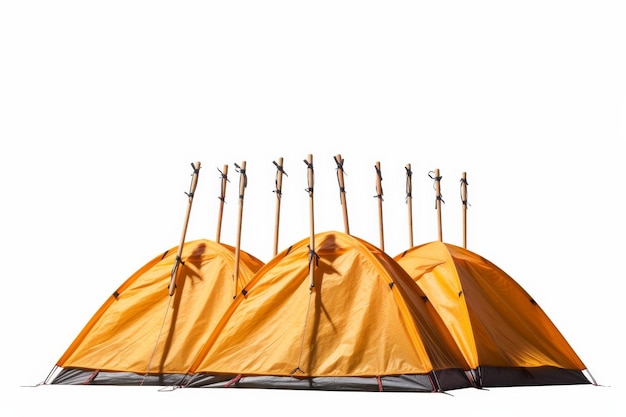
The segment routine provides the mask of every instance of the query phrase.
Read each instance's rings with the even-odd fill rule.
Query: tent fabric
[[[206,338],[217,324],[233,300],[238,288],[234,279],[235,247],[203,239],[183,243],[175,293],[170,296],[168,288],[172,271],[176,261],[178,247],[172,248],[148,262],[123,283],[104,303],[78,335],[56,364],[62,370],[53,378],[52,384],[112,384],[127,385],[145,384],[164,385],[181,379],[187,372]],[[239,288],[250,280],[263,263],[252,255],[241,251],[238,273]]]
[[[414,247],[398,255],[394,258],[411,276],[447,325],[456,342],[473,371],[479,384],[485,387],[504,386],[571,384],[592,383],[584,374],[586,367],[557,328],[533,298],[513,279],[490,261],[464,248],[438,241]]]
[[[514,280],[490,261],[461,247],[441,242],[431,242],[412,248],[393,258],[368,242],[348,234],[333,231],[315,234],[315,250],[311,250],[308,238],[294,244],[265,264],[242,250],[239,254],[238,278],[234,279],[236,250],[231,246],[204,239],[184,243],[176,290],[170,297],[168,287],[179,247],[172,248],[149,261],[122,284],[96,312],[55,365],[55,371],[47,380],[50,384],[135,385],[423,392],[444,391],[467,387],[484,387],[594,383],[583,363],[534,299]]]
[[[357,387],[378,390],[436,391],[454,389],[474,385],[466,373],[470,368],[444,324],[431,306],[424,302],[424,295],[411,278],[392,258],[369,243],[344,233],[330,231],[314,235],[315,251],[309,250],[310,239],[304,239],[277,255],[259,270],[236,298],[206,342],[192,366],[185,386],[223,386],[230,381],[229,386],[280,387],[317,389],[349,389]],[[313,283],[311,287],[310,259],[313,264]]]

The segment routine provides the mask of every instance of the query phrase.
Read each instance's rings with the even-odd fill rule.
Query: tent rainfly
[[[483,387],[586,384],[595,383],[583,363],[563,336],[537,303],[517,282],[490,261],[464,248],[439,241],[435,241],[414,247],[398,255],[394,258],[411,276],[447,325],[458,346],[471,366],[475,381]]]
[[[189,387],[240,387],[335,390],[394,391],[441,391],[473,386],[469,372],[469,367],[447,329],[408,274],[389,256],[374,246],[358,238],[339,232],[325,232],[315,234],[316,250],[312,251],[307,238],[282,251],[260,269],[238,295],[206,342],[190,369],[190,374],[181,385]],[[314,263],[314,278],[310,281],[310,262]]]
[[[176,291],[170,297],[168,287],[172,269],[177,263],[177,246],[154,258],[142,267],[123,283],[105,302],[89,321],[56,364],[48,379],[52,384],[137,385],[176,385],[187,373],[206,337],[215,327],[233,300],[235,247],[205,239],[183,243]],[[264,263],[245,252],[240,252],[239,281],[245,284]]]

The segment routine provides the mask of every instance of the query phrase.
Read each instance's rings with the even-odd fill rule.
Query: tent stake
[[[275,183],[276,187],[275,191],[276,195],[276,206],[275,221],[274,244],[273,254],[275,257],[278,251],[279,232],[280,212],[282,192],[282,177],[284,173],[285,177],[287,175],[283,168],[283,158],[279,157],[277,162],[273,162],[277,169]]]
[[[412,206],[412,177],[411,164],[409,163],[405,165],[406,175],[406,201],[408,209],[408,217],[409,239],[409,248],[413,247],[413,224],[412,211],[413,213]]]
[[[316,254],[315,253],[315,239],[314,216],[314,200],[313,196],[314,188],[314,181],[313,158],[312,154],[308,154],[306,159],[304,161],[307,166],[307,174],[308,186],[307,190],[309,198],[310,220],[310,230],[309,253],[309,270],[310,288],[314,288],[314,271]]]
[[[216,242],[220,243],[223,212],[224,205],[225,201],[226,187],[228,180],[228,165],[224,165],[222,171],[220,171],[221,175],[221,193],[219,197],[220,202],[218,214],[217,230],[216,237]]]
[[[375,198],[378,198],[378,208],[379,226],[380,248],[384,253],[384,242],[383,219],[383,212],[382,205],[383,197],[382,182],[382,178],[380,166],[380,162],[378,160],[375,164],[376,176],[376,194]]]
[[[240,173],[239,188],[239,211],[235,252],[234,276],[233,274],[235,289],[233,298],[235,298],[238,291],[239,277],[238,279],[239,273],[240,247],[241,240],[242,218],[243,212],[244,194],[247,184],[246,161],[242,161],[241,167],[235,163],[236,171]]]
[[[181,257],[187,229],[191,209],[194,195],[197,184],[201,164],[199,161],[194,164],[192,162],[193,173],[189,193],[186,193],[188,197],[188,204],[184,221],[182,233],[175,262],[171,274],[170,282],[168,287],[170,296],[174,295],[179,266],[182,262]]]
[[[346,234],[350,234],[349,227],[348,219],[347,204],[345,192],[344,179],[344,172],[343,165],[345,161],[338,153],[334,158],[337,165],[337,177],[339,186],[340,194],[340,201],[343,209],[344,230]]]
[[[467,208],[468,204],[467,197],[467,185],[468,185],[466,177],[466,172],[463,171],[461,179],[461,190],[462,212],[462,216],[463,238],[463,247],[467,249]]]

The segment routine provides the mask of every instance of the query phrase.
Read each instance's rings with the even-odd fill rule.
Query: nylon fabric
[[[418,324],[431,322],[434,318],[427,308],[415,306],[424,303],[416,287],[406,272],[389,257],[367,242],[341,232],[326,232],[315,235],[319,260],[314,273],[314,288],[309,288],[308,239],[304,239],[278,255],[258,271],[246,287],[246,295],[240,294],[208,341],[191,371],[200,374],[230,374],[317,377],[373,376],[427,374],[440,366],[444,368],[470,369],[462,356],[449,353],[458,350],[450,336],[444,337],[438,331],[448,332],[445,327],[429,326],[418,328]],[[435,365],[427,352],[440,352]],[[389,285],[401,281],[402,285]],[[434,347],[435,341],[443,343]]]
[[[522,287],[506,273],[488,260],[464,248],[437,241],[413,247],[394,258],[409,274],[417,285],[426,295],[439,315],[446,324],[467,361],[473,369],[486,368],[491,370],[490,375],[512,375],[510,385],[524,384],[539,385],[541,381],[521,378],[512,376],[519,374],[514,368],[548,381],[560,379],[553,375],[563,369],[563,381],[570,379],[572,370],[579,375],[586,367],[554,324],[540,307]],[[511,368],[509,372],[495,372],[496,368]],[[483,385],[491,384],[482,374]],[[503,384],[500,376],[498,381],[493,383],[499,386]],[[541,372],[529,370],[530,368],[545,369]]]
[[[119,287],[117,297],[111,296],[96,313],[57,363],[61,367],[95,369],[109,371],[144,373],[186,373],[206,338],[220,320],[223,313],[232,302],[234,290],[233,276],[234,264],[234,247],[207,240],[199,240],[185,243],[183,247],[178,286],[173,296],[168,295],[168,285],[177,250],[172,248],[163,255],[156,257],[141,268]],[[246,283],[264,263],[249,254],[241,253],[239,275]]]

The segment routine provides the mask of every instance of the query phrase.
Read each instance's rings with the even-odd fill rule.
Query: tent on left
[[[200,165],[198,161],[194,167],[188,209],[180,245],[170,248],[141,267],[107,298],[56,363],[46,380],[46,384],[139,385],[176,385],[186,374],[202,344],[232,302],[238,287],[245,285],[264,262],[234,246],[207,239],[183,241]]]

